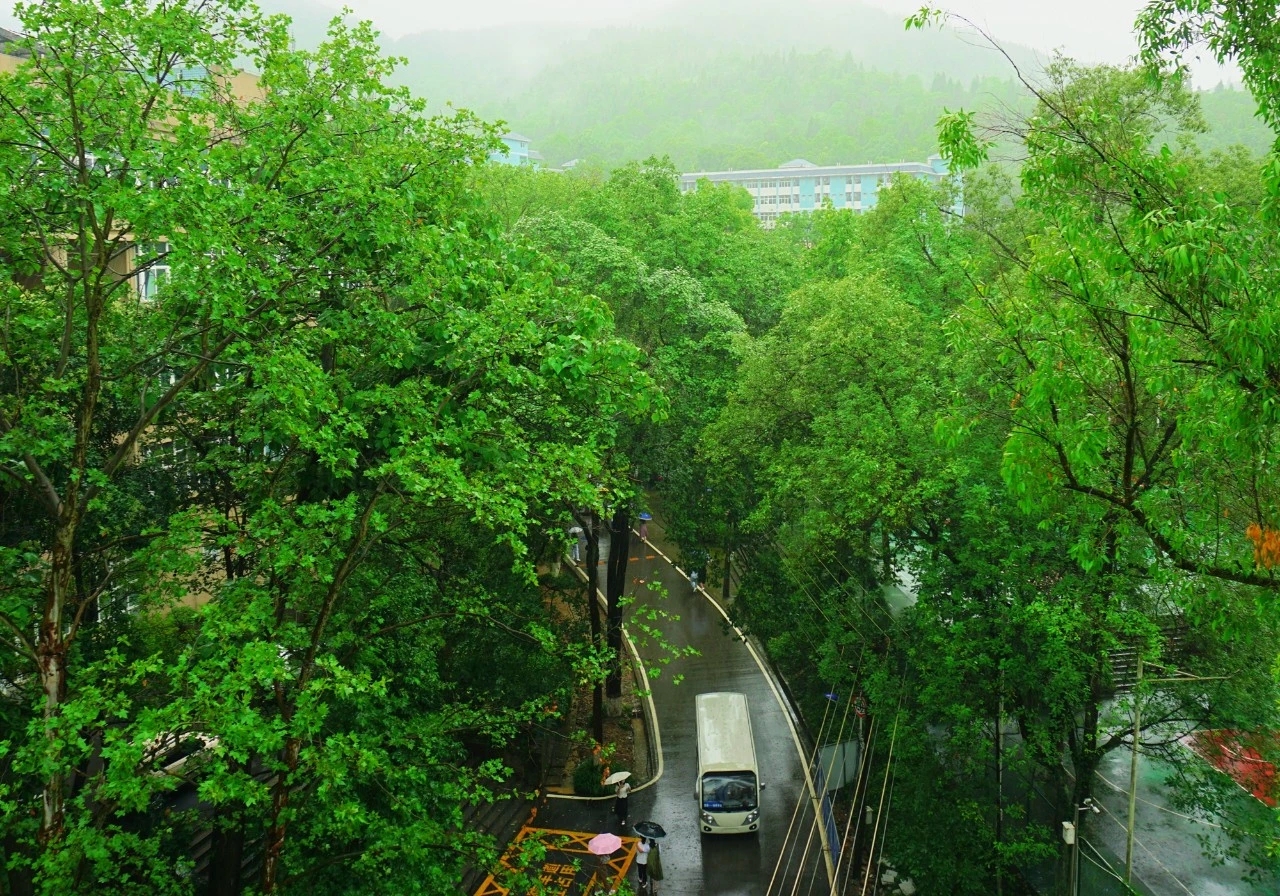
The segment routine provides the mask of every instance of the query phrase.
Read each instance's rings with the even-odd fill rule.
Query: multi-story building
[[[540,154],[530,149],[531,139],[515,132],[510,132],[500,138],[505,148],[492,152],[489,156],[489,160],[497,163],[511,165],[536,165],[542,158]]]
[[[938,183],[948,176],[948,166],[945,160],[935,154],[926,163],[909,162],[878,164],[819,166],[803,159],[794,159],[775,169],[764,169],[690,173],[680,176],[681,192],[695,191],[701,181],[715,184],[728,183],[745,188],[754,199],[753,213],[766,226],[772,226],[781,214],[812,211],[829,203],[832,208],[863,212],[875,206],[878,189],[899,175],[915,177]],[[961,200],[957,198],[955,210],[959,214]]]
[[[168,280],[170,273],[169,253],[170,247],[167,238],[139,243],[131,243],[121,246],[122,251],[111,262],[111,269],[120,276],[131,280],[138,298],[144,302],[154,301],[162,285]],[[0,73],[16,72],[32,55],[22,34],[0,27]],[[238,100],[245,103],[264,98],[264,92],[258,76],[250,72],[234,71],[222,78],[225,85]],[[199,91],[210,73],[200,66],[175,70],[171,88],[188,96]],[[57,260],[61,261],[62,248],[55,246],[52,250]]]

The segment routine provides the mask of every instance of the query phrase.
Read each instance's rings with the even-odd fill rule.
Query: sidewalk
[[[631,754],[629,768],[633,775],[633,791],[648,786],[657,763],[649,731],[654,722],[651,696],[639,697],[639,694],[649,695],[650,691],[644,668],[627,631],[625,619],[623,625],[624,656],[623,661],[622,695],[618,702],[629,720]],[[557,770],[562,778],[557,783],[549,777],[544,798],[574,798],[572,780],[572,762]],[[566,735],[588,730],[590,725],[589,711],[584,715],[576,705],[565,725]],[[587,581],[586,563],[574,563],[566,558],[565,562],[584,585]],[[602,534],[599,549],[602,572],[607,562],[610,540],[607,534]],[[638,561],[637,551],[645,546],[633,532],[631,539],[629,563]],[[620,715],[609,715],[609,701],[606,697],[606,741],[609,737],[609,727],[618,725]],[[598,591],[597,598],[602,615],[607,609],[605,594]],[[598,584],[603,588],[605,575],[601,575]],[[581,799],[603,799],[585,797]]]
[[[554,893],[587,892],[602,886],[614,891],[627,877],[635,857],[638,839],[621,829],[613,812],[614,796],[588,797],[573,794],[571,761],[551,771],[548,782],[522,823],[506,835],[505,850],[508,857],[538,841],[546,844],[546,855],[541,866],[540,880]],[[661,768],[649,730],[657,721],[645,670],[624,625],[623,634],[625,651],[622,706],[639,706],[628,712],[632,751],[633,794],[654,784],[655,768]],[[608,857],[596,857],[588,851],[589,840],[600,832],[618,833],[623,846]],[[478,887],[466,887],[475,896],[506,896],[506,890],[487,874]],[[577,707],[566,720],[561,733],[567,737],[583,726]],[[583,564],[574,564],[566,557],[565,562],[584,585],[588,578]],[[610,542],[606,536],[600,540],[601,568],[605,564]],[[633,552],[648,547],[633,534],[631,544]],[[606,596],[598,592],[597,597],[603,610]],[[633,553],[628,562],[641,558]],[[651,537],[655,525],[650,523]]]

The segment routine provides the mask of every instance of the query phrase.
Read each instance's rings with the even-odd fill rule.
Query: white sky
[[[1137,50],[1132,37],[1132,24],[1144,0],[936,0],[936,5],[966,16],[987,29],[998,39],[1048,51],[1059,48],[1082,62],[1122,62]],[[683,0],[464,0],[315,0],[335,9],[347,5],[359,16],[372,19],[381,30],[393,36],[434,29],[454,30],[533,21],[553,23],[568,22],[591,25],[612,25],[641,20],[666,7],[678,8]],[[869,4],[904,16],[917,9],[925,0],[864,0]],[[1219,78],[1238,82],[1236,74],[1223,74],[1214,66],[1207,64],[1196,67],[1198,85],[1210,88]],[[0,0],[0,24],[13,25],[13,0]],[[822,0],[834,4],[841,0]]]

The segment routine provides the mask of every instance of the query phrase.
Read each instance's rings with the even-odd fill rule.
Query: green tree
[[[580,201],[575,213],[624,245],[652,267],[684,271],[695,277],[714,300],[722,301],[741,316],[753,334],[759,334],[777,322],[784,296],[799,282],[800,272],[793,244],[761,228],[751,214],[750,198],[743,189],[727,185],[701,184],[697,190],[682,194],[678,185],[679,174],[669,158],[653,157],[617,168],[599,190],[586,194]]]
[[[580,647],[560,638],[533,585],[536,552],[550,550],[565,504],[592,505],[618,479],[607,458],[623,424],[655,399],[632,346],[616,338],[606,306],[555,284],[542,259],[494,235],[467,195],[468,164],[493,146],[492,131],[465,114],[429,120],[412,96],[383,84],[394,64],[379,55],[372,28],[335,22],[318,52],[290,51],[285,24],[239,2],[112,6],[72,0],[21,8],[32,54],[16,74],[0,76],[0,167],[8,184],[0,233],[5,504],[40,508],[30,524],[5,530],[0,611],[21,658],[5,665],[18,694],[0,751],[4,858],[13,890],[190,892],[189,836],[210,815],[218,864],[209,883],[214,892],[238,892],[241,855],[260,851],[262,892],[363,889],[365,879],[392,880],[406,892],[436,892],[485,846],[461,831],[460,804],[506,774],[498,758],[474,767],[475,742],[497,749],[562,696]],[[484,650],[506,636],[525,667],[478,689],[476,672],[449,648]],[[176,789],[189,787],[209,813],[161,811]],[[254,86],[236,75],[243,58],[262,71]],[[176,613],[179,600],[205,601],[197,614]],[[195,749],[175,771],[172,748]]]
[[[662,421],[641,421],[625,433],[623,443],[633,475],[644,485],[660,480],[663,494],[687,497],[681,508],[695,505],[705,490],[699,468],[693,461],[697,439],[731,386],[745,328],[740,317],[725,303],[710,298],[697,280],[681,270],[653,269],[625,246],[589,222],[553,215],[523,221],[519,232],[542,251],[562,261],[561,282],[601,297],[613,311],[619,334],[629,337],[644,354],[646,368],[663,394],[665,415]],[[610,567],[610,607],[618,642],[610,645],[615,651],[620,647],[621,595],[621,561],[616,557]],[[687,513],[674,519],[677,538],[690,535]],[[617,517],[611,549],[625,549],[625,538],[620,538],[621,519]],[[630,511],[625,505],[616,509],[620,514]]]
[[[1188,138],[1201,129],[1198,105],[1177,79],[1161,79],[1144,70],[1085,69],[1059,59],[1036,94],[1037,109],[1013,129],[1026,147],[1018,193],[1003,200],[1008,214],[986,212],[970,220],[1000,260],[974,276],[973,295],[953,331],[961,348],[987,360],[981,379],[994,401],[971,418],[998,416],[1008,424],[1001,466],[1006,487],[1031,517],[1071,520],[1071,556],[1096,578],[1099,597],[1079,604],[1097,630],[1179,670],[1165,685],[1138,695],[1169,714],[1165,733],[1198,727],[1273,728],[1274,686],[1223,660],[1231,648],[1267,666],[1268,647],[1252,635],[1275,625],[1268,607],[1275,590],[1270,509],[1274,504],[1272,382],[1266,371],[1275,338],[1270,263],[1274,233],[1250,198],[1258,195],[1256,162],[1242,152],[1203,158]],[[1100,755],[1126,741],[1099,733],[1096,702],[1106,686],[1107,662],[1085,664],[1093,708],[1067,730],[1078,780],[1072,798]],[[982,157],[983,143],[966,112],[943,121],[945,152],[972,165]],[[1267,863],[1238,808],[1223,819],[1259,868]],[[1172,623],[1189,626],[1192,644],[1179,650],[1167,637]],[[1161,738],[1143,720],[1143,750],[1159,751]],[[1194,667],[1197,676],[1223,685],[1190,684],[1183,674]],[[1164,752],[1187,769],[1183,751]]]
[[[584,165],[567,172],[549,171],[523,166],[494,163],[476,167],[474,171],[474,185],[483,197],[483,206],[492,213],[505,231],[513,231],[524,218],[560,212],[572,207],[583,194],[599,186],[605,175]]]

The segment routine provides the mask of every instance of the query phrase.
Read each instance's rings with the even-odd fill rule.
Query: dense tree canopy
[[[430,120],[408,93],[383,86],[391,65],[377,54],[371,29],[337,24],[316,53],[290,51],[285,26],[242,4],[132,3],[121,9],[68,1],[23,9],[32,55],[16,74],[1,77],[0,167],[4,167],[3,300],[4,618],[6,629],[3,771],[4,864],[17,892],[187,892],[193,877],[182,871],[193,829],[212,828],[211,890],[237,891],[242,857],[256,852],[261,892],[394,886],[403,892],[441,892],[484,845],[461,827],[461,805],[504,776],[500,764],[467,761],[485,744],[496,761],[514,732],[566,695],[579,648],[548,616],[532,572],[570,506],[593,506],[618,478],[610,453],[624,422],[650,408],[656,397],[602,302],[557,284],[545,261],[497,236],[466,194],[467,160],[486,156],[493,132],[465,115]],[[246,56],[262,74],[246,89],[231,67]],[[191,789],[200,810],[171,811],[175,790]],[[172,774],[173,752],[205,744]]]
[[[1180,745],[1196,730],[1255,735],[1269,759],[1277,724],[1278,495],[1276,162],[1240,147],[1202,151],[1203,105],[1167,67],[1196,38],[1242,65],[1268,125],[1276,126],[1274,20],[1257,4],[1155,2],[1141,20],[1145,68],[1087,68],[1059,59],[999,117],[947,112],[938,137],[961,178],[936,187],[906,178],[885,186],[868,214],[825,209],[762,229],[743,190],[721,185],[682,194],[669,157],[563,174],[485,164],[496,129],[463,112],[435,118],[391,77],[370,27],[335,21],[318,50],[291,49],[285,24],[242,2],[59,1],[22,8],[28,56],[0,81],[0,460],[0,849],[6,893],[452,892],[464,867],[491,864],[494,843],[466,826],[462,808],[509,784],[532,731],[620,661],[617,602],[602,640],[548,594],[569,524],[659,507],[686,565],[704,569],[789,679],[820,741],[845,737],[822,723],[828,693],[860,707],[863,775],[843,794],[854,858],[887,858],[928,893],[1016,892],[1028,871],[1062,861],[1058,827],[1090,793],[1107,753],[1132,747],[1165,763],[1178,806],[1213,815],[1225,837],[1210,853],[1245,857],[1260,877],[1275,873],[1276,817]],[[754,95],[748,78],[707,73],[728,103],[768,108],[785,79]],[[864,72],[867,101],[901,107],[901,95]],[[1018,147],[1018,166],[983,164],[994,142]],[[877,786],[898,808],[867,819]],[[815,86],[843,62],[812,57]],[[949,103],[972,96],[944,79]]]

